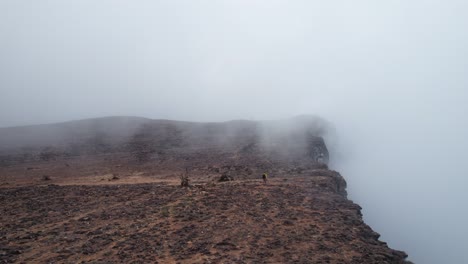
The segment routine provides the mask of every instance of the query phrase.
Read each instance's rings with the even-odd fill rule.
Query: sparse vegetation
[[[170,208],[167,206],[163,206],[160,211],[161,212],[161,216],[165,218],[169,217],[170,215]]]
[[[50,184],[28,188],[4,188],[0,194],[0,198],[4,201],[2,210],[15,210],[15,214],[4,214],[0,220],[6,227],[5,232],[15,235],[7,235],[5,254],[0,254],[0,263],[31,262],[76,262],[86,257],[91,262],[99,262],[100,257],[114,263],[127,263],[135,260],[152,264],[156,258],[160,263],[195,263],[201,258],[207,263],[243,263],[247,262],[290,263],[293,255],[307,263],[380,263],[384,254],[390,263],[403,263],[404,253],[392,250],[377,241],[377,237],[363,221],[357,206],[342,196],[336,196],[334,177],[327,176],[313,177],[289,177],[287,183],[283,182],[285,176],[271,179],[272,185],[261,185],[257,179],[238,180],[234,183],[216,184],[213,180],[199,185],[198,171],[186,169],[182,175],[171,174],[171,185],[155,184],[109,184],[58,186]],[[182,189],[178,185],[178,175],[181,175],[181,186],[187,186],[188,179],[195,179],[190,188]],[[37,210],[46,212],[42,217],[30,217]],[[59,254],[50,254],[50,247],[56,248]],[[118,175],[113,171],[113,175],[107,174],[105,180]],[[18,249],[25,253],[13,254]]]
[[[147,263],[264,263],[381,263],[384,255],[388,263],[400,263],[404,253],[393,251],[383,244],[379,244],[371,229],[363,223],[358,206],[345,198],[345,182],[336,172],[327,171],[325,165],[314,166],[312,157],[307,157],[292,164],[269,152],[265,154],[260,145],[250,145],[256,130],[250,122],[236,124],[242,128],[239,133],[248,137],[233,136],[229,141],[212,139],[224,139],[225,129],[215,129],[218,125],[198,125],[192,129],[190,124],[169,124],[165,121],[149,126],[144,126],[118,146],[113,140],[98,135],[89,141],[77,140],[70,153],[80,156],[63,156],[66,146],[49,149],[34,150],[35,162],[23,163],[10,167],[0,167],[0,210],[8,213],[0,215],[5,243],[0,242],[0,263],[30,262],[53,263],[72,263],[81,261],[98,262],[104,260],[114,263],[142,262]],[[264,171],[272,174],[271,185],[262,185],[259,177]]]
[[[188,187],[190,186],[190,182],[188,174],[188,170],[186,167],[185,173],[181,174],[180,177],[180,186],[183,187]]]

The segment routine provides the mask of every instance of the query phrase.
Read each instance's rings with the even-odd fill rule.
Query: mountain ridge
[[[379,263],[409,263],[406,253],[389,248],[363,220],[360,207],[347,199],[346,181],[339,173],[328,168],[329,153],[323,138],[329,129],[327,122],[313,117],[301,117],[292,119],[255,122],[243,120],[205,123],[125,118],[117,117],[67,123],[74,129],[61,131],[66,136],[58,136],[55,130],[50,140],[32,146],[6,147],[0,148],[0,220],[5,226],[0,232],[0,263],[44,262],[119,263]],[[0,140],[7,141],[13,139],[5,136],[0,128]],[[261,177],[264,172],[269,176],[264,182]],[[26,137],[20,133],[12,136]]]

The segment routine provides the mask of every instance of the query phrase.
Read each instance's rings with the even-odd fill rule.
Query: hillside
[[[323,139],[328,130],[325,121],[311,117],[301,117],[290,120],[260,122],[246,121],[234,121],[222,123],[197,123],[115,117],[80,121],[51,125],[0,129],[1,142],[10,142],[0,147],[0,263],[24,262],[57,263],[350,263],[406,263],[406,253],[389,248],[370,227],[363,222],[360,207],[347,199],[346,182],[340,174],[327,168],[329,155]],[[180,176],[189,177],[190,187],[180,187]],[[264,184],[260,177],[264,171],[269,174],[268,184]]]

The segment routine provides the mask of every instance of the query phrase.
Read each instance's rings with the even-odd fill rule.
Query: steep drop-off
[[[310,117],[300,117],[290,120],[261,122],[237,121],[222,123],[196,123],[134,118],[112,118],[88,120],[51,125],[0,129],[0,224],[0,263],[22,262],[61,263],[331,263],[406,263],[406,253],[389,248],[370,227],[363,222],[360,207],[346,198],[346,182],[340,174],[327,168],[329,154],[322,137],[328,132],[325,121]],[[189,179],[190,187],[179,187],[181,176]],[[266,184],[260,178],[265,171],[270,177]]]

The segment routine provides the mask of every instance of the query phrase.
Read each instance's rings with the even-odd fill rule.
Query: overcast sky
[[[463,0],[319,1],[232,0],[190,1],[91,1],[1,0],[0,5],[0,127],[54,122],[113,115],[126,115],[194,121],[217,121],[233,119],[263,119],[282,118],[300,114],[317,114],[334,123],[338,133],[337,144],[330,145],[335,158],[333,165],[348,179],[350,198],[364,207],[365,220],[394,248],[405,250],[416,263],[466,263],[468,203],[466,165],[468,144],[468,2]]]

